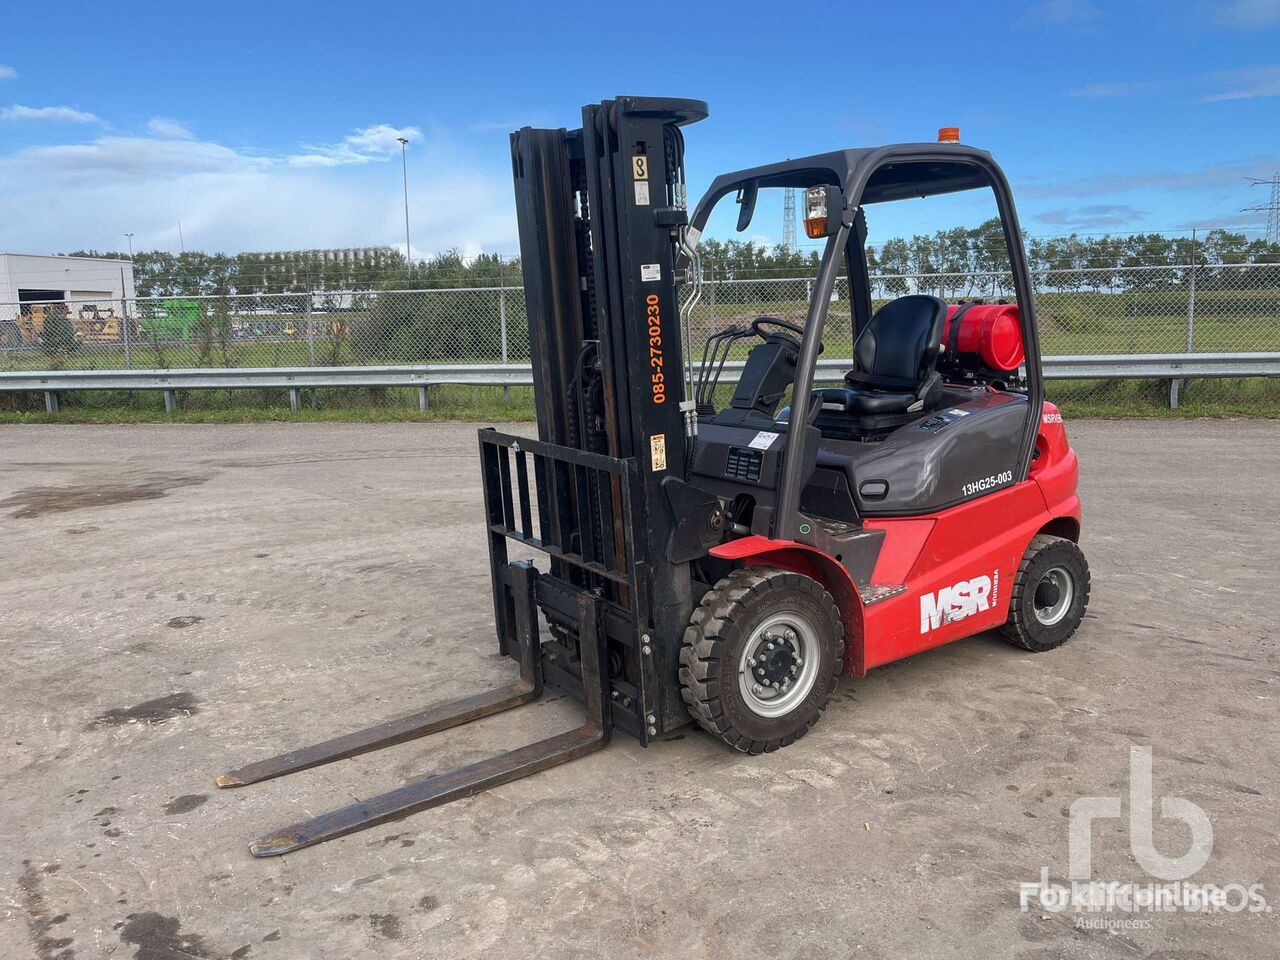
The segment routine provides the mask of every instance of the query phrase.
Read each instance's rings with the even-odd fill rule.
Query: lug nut
[[[786,639],[794,641],[797,637],[795,631],[791,629],[787,629],[785,633]]]
[[[752,689],[754,693],[758,694],[762,693],[762,688],[760,684],[754,684]]]
[[[773,642],[768,642],[766,646],[766,650],[771,650],[775,647]]]
[[[757,660],[753,657],[749,657],[748,662],[749,666],[753,667],[753,668],[757,666]]]

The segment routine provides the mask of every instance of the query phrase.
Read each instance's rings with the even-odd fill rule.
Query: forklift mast
[[[623,97],[584,107],[581,129],[522,129],[511,135],[512,157],[540,441],[636,463],[632,529],[615,530],[614,544],[629,543],[645,569],[638,585],[648,596],[627,599],[625,586],[601,584],[612,600],[639,599],[649,621],[636,624],[638,645],[653,652],[636,667],[649,676],[629,679],[646,694],[644,715],[662,717],[645,725],[665,729],[689,722],[677,686],[657,682],[678,672],[679,643],[693,607],[689,562],[664,562],[677,523],[662,484],[671,477],[680,482],[686,473],[685,416],[681,408],[684,376],[675,265],[688,221],[681,126],[706,118],[707,104],[695,100]],[[601,526],[622,522],[622,517],[603,515],[599,505],[617,500],[589,490],[590,529],[579,529],[579,537],[599,536]],[[583,587],[590,576],[571,576],[554,560],[551,573]],[[628,659],[619,649],[613,659],[630,675]],[[644,642],[646,636],[673,640]]]

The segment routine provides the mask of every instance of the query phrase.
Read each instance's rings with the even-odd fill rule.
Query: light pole
[[[406,240],[406,264],[407,268],[411,267],[411,253],[409,219],[409,210],[407,186],[407,162],[406,151],[408,140],[402,136],[397,138],[402,148],[402,172],[404,191],[405,224]]]
[[[132,241],[133,233],[126,233],[125,236],[127,237],[128,241],[129,257],[132,262],[133,260],[133,252]]]

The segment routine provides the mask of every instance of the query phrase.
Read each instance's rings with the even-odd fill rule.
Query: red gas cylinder
[[[952,322],[962,307],[949,305],[941,342],[947,351],[942,355],[960,363],[973,358],[989,369],[1008,372],[1017,369],[1024,359],[1025,354],[1021,331],[1020,315],[1016,304],[975,304],[965,308],[957,338],[952,336]]]

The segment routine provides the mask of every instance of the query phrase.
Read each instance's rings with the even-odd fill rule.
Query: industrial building
[[[85,301],[97,302],[104,308],[123,299],[134,299],[135,292],[132,262],[126,259],[8,253],[0,252],[0,305],[22,302]]]

